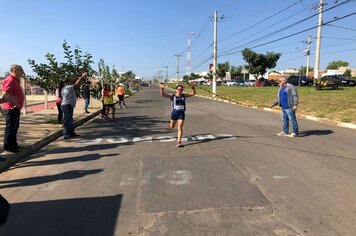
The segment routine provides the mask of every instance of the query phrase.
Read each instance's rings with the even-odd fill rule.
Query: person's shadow
[[[324,135],[328,135],[334,133],[334,131],[330,130],[306,130],[308,131],[303,131],[299,132],[299,136],[302,137],[304,137],[314,135],[319,136]]]

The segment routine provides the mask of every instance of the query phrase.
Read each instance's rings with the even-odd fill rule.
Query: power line
[[[319,26],[314,26],[309,28],[286,36],[264,43],[252,47],[248,47],[251,49],[259,47],[266,45],[283,40],[284,39],[292,37],[311,30],[316,28]],[[322,24],[323,25],[340,20],[351,16],[356,14],[356,12],[352,12],[354,13],[351,13],[342,17],[338,18]],[[235,54],[240,52],[243,50],[238,50],[240,51],[236,51],[228,53],[224,53],[221,55],[219,55],[220,57]]]
[[[258,41],[267,37],[275,34],[285,30],[299,24],[312,18],[319,15],[319,13],[316,13],[304,19],[298,21],[281,29],[275,31],[263,36],[258,38],[254,40],[252,40],[246,43],[236,47],[230,49],[222,52],[223,54],[235,49],[240,48],[251,43]],[[345,4],[355,0],[347,0],[345,1],[340,3],[334,6],[324,10],[322,11],[325,12],[331,10]],[[335,22],[333,21],[338,19],[336,19],[332,20],[328,22]],[[314,29],[312,28],[311,28],[309,29]],[[314,28],[316,28],[315,26]]]
[[[220,42],[224,41],[241,33],[252,28],[253,27],[259,25],[259,24],[264,22],[272,18],[286,10],[287,10],[292,7],[298,4],[304,0],[300,0],[295,3],[281,10],[276,13],[273,14],[268,17],[267,17],[264,19],[252,25],[247,27],[244,29],[238,32],[228,36],[218,41]]]
[[[348,30],[352,31],[356,31],[356,29],[346,27],[338,26],[330,24],[325,25],[328,26],[339,28]]]

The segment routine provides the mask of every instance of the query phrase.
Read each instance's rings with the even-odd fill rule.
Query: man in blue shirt
[[[277,100],[269,107],[271,108],[274,106],[278,105],[281,107],[283,126],[283,131],[282,131],[276,135],[280,136],[298,137],[299,132],[298,129],[298,124],[296,118],[295,112],[297,108],[299,102],[298,95],[296,88],[291,84],[287,82],[285,77],[283,77],[279,79],[279,84],[280,88],[277,95]],[[293,133],[289,134],[289,121],[291,121],[293,128]]]

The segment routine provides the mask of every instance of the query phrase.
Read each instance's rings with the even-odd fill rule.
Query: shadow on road
[[[109,133],[111,137],[115,136],[126,137],[140,137],[145,136],[160,135],[169,133],[172,131],[162,129],[162,124],[168,124],[168,120],[163,120],[155,118],[148,116],[122,116],[124,117],[119,117],[117,121],[108,122],[100,119],[96,119],[86,125],[84,129],[80,129],[80,133],[84,137],[92,139],[93,138],[107,138]],[[90,133],[90,131],[95,129],[97,131],[94,133]]]
[[[51,182],[63,180],[67,180],[81,178],[88,175],[91,175],[99,173],[103,171],[103,169],[94,169],[92,170],[77,170],[67,171],[59,174],[43,176],[25,178],[21,179],[16,179],[10,180],[0,181],[0,189],[7,188],[19,187],[24,186],[31,186],[38,185]]]
[[[35,202],[28,202],[9,204],[11,205],[9,217],[7,223],[1,226],[1,235],[13,236],[11,235],[30,235],[45,236],[50,235],[54,236],[58,235],[94,235],[111,236],[115,234],[115,227],[117,223],[123,197],[122,193],[117,195],[101,197],[69,199]]]
[[[309,130],[305,131],[301,131],[299,134],[300,137],[312,136],[313,135],[319,136],[324,135],[328,135],[334,133],[334,131],[330,130]]]
[[[82,155],[73,157],[61,158],[44,160],[42,161],[29,161],[17,164],[17,165],[11,168],[11,169],[15,169],[19,168],[37,166],[54,165],[63,164],[77,162],[86,162],[91,161],[98,160],[104,157],[119,156],[119,154],[115,154],[101,155],[96,153],[94,154]]]

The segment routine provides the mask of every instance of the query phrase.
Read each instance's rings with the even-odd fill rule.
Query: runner
[[[171,118],[169,126],[169,128],[174,128],[178,121],[177,131],[178,129],[177,142],[177,147],[181,147],[183,146],[181,142],[182,137],[183,133],[183,126],[185,118],[185,113],[186,107],[185,98],[187,98],[195,95],[196,93],[195,84],[191,84],[192,91],[188,94],[183,94],[183,85],[177,85],[175,94],[170,95],[165,93],[164,90],[164,84],[160,82],[160,92],[161,96],[166,98],[170,98],[172,102],[172,107]]]

